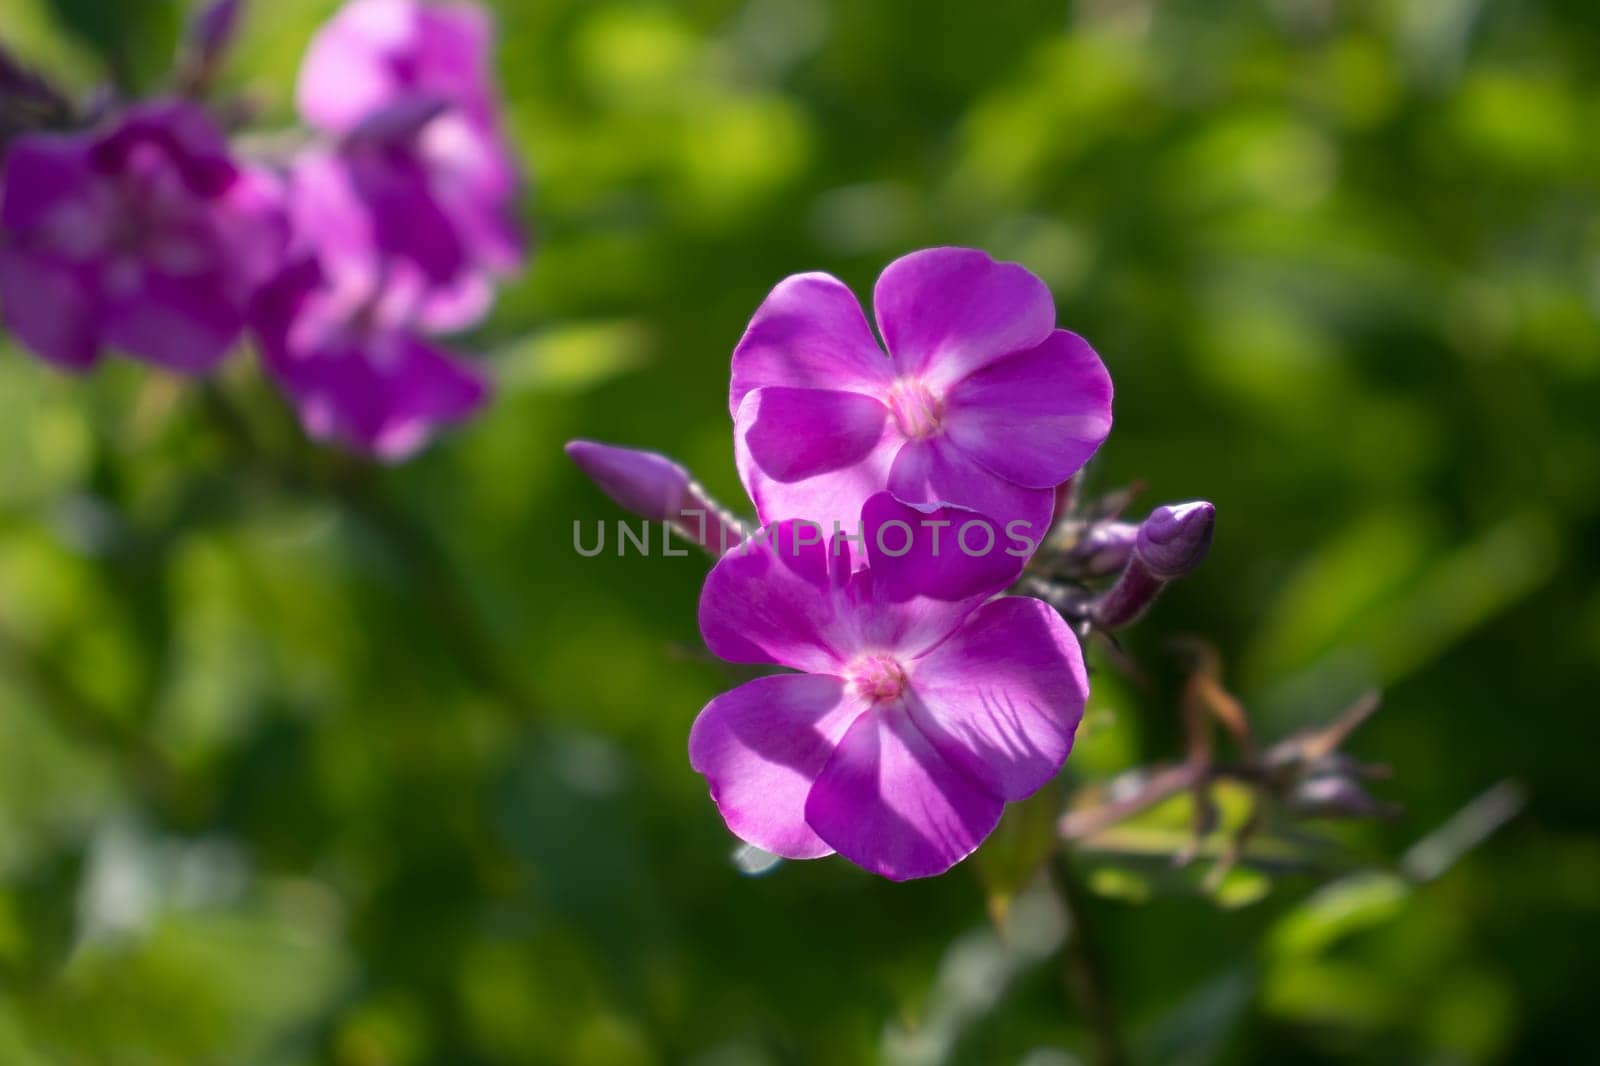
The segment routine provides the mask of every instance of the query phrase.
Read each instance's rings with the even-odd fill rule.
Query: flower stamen
[[[910,440],[922,440],[940,432],[944,411],[943,400],[920,381],[902,378],[896,381],[889,391],[888,405],[902,434]]]
[[[884,703],[896,701],[905,690],[907,683],[905,671],[893,657],[881,654],[872,654],[863,657],[852,664],[848,672],[849,679],[858,694],[872,703]]]

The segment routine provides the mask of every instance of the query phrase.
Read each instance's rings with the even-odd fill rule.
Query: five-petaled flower
[[[296,223],[301,230],[324,233],[324,269],[381,274],[385,284],[415,290],[418,323],[430,330],[450,330],[473,324],[489,306],[494,281],[518,270],[524,254],[515,210],[520,187],[513,152],[501,134],[491,72],[492,24],[486,10],[465,4],[425,4],[410,0],[353,0],[320,29],[309,48],[299,76],[298,105],[308,125],[336,139],[333,147],[305,153],[296,164]]]
[[[1026,522],[1025,536],[1041,541],[1051,516],[1054,487],[1070,478],[1095,451],[1110,431],[1112,383],[1099,358],[1081,337],[1056,327],[1053,299],[1041,280],[1017,264],[1001,263],[973,249],[933,248],[901,257],[882,271],[874,291],[875,316],[888,356],[879,347],[856,298],[838,278],[817,273],[795,275],[781,282],[758,309],[733,355],[730,400],[739,473],[764,523],[787,518],[849,522],[869,495],[886,488],[905,502],[947,502],[974,509],[1004,524]]]
[[[0,221],[0,308],[9,331],[39,356],[66,369],[86,370],[108,346],[175,371],[198,374],[211,370],[238,341],[255,287],[275,270],[286,237],[277,183],[267,174],[235,164],[219,131],[201,109],[187,102],[168,100],[133,106],[103,129],[85,132],[26,134],[10,144],[5,160]]]
[[[881,492],[868,499],[861,514],[865,562],[840,537],[825,546],[804,521],[779,522],[766,540],[734,550],[719,560],[704,585],[699,612],[702,633],[711,651],[732,662],[780,664],[801,672],[758,678],[712,700],[696,719],[689,741],[691,765],[709,780],[711,794],[730,829],[744,841],[786,858],[813,858],[837,852],[865,869],[896,880],[937,875],[971,853],[996,825],[1005,803],[1027,797],[1055,776],[1069,753],[1089,689],[1079,644],[1061,616],[1036,598],[991,595],[1015,579],[1022,560],[1001,554],[970,556],[928,534],[940,521],[960,525],[980,519],[971,512],[904,505]],[[912,536],[886,529],[901,522]]]
[[[299,105],[306,122],[330,138],[299,153],[290,169],[286,204],[295,234],[283,273],[261,291],[252,319],[268,370],[292,398],[309,433],[393,460],[410,456],[442,425],[462,421],[477,411],[489,395],[486,376],[431,342],[432,335],[471,326],[489,310],[496,280],[519,267],[523,251],[513,215],[518,183],[510,149],[499,135],[489,67],[490,23],[483,10],[465,5],[424,5],[411,0],[354,0],[318,31],[301,69]]]

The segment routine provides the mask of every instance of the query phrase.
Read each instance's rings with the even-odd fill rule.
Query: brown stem
[[[1135,815],[1181,792],[1194,789],[1204,779],[1228,779],[1259,786],[1265,779],[1261,771],[1246,764],[1221,764],[1201,766],[1186,763],[1154,767],[1135,792],[1117,800],[1066,812],[1058,822],[1058,833],[1064,840],[1081,840]]]

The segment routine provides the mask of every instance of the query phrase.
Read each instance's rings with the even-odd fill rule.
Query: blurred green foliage
[[[306,446],[247,360],[207,391],[122,363],[73,381],[0,350],[0,1061],[19,1064],[834,1063],[876,1061],[1067,1062],[1086,1042],[1053,960],[985,933],[984,877],[1013,890],[1034,820],[1007,830],[997,853],[934,882],[893,886],[832,860],[747,877],[683,750],[692,716],[733,677],[700,654],[693,617],[700,558],[576,558],[571,523],[617,517],[560,455],[576,434],[659,448],[680,457],[726,501],[737,501],[725,404],[727,355],[766,289],[787,272],[830,269],[864,292],[889,258],[930,243],[969,243],[1026,263],[1054,287],[1062,322],[1093,340],[1118,381],[1117,426],[1095,473],[1103,487],[1143,479],[1147,502],[1205,496],[1222,516],[1213,557],[1131,637],[1147,687],[1102,671],[1073,773],[1090,779],[1178,751],[1177,669],[1160,633],[1201,631],[1226,650],[1230,680],[1269,735],[1304,725],[1378,684],[1388,703],[1354,750],[1394,765],[1403,818],[1346,835],[1370,866],[1330,878],[1236,879],[1212,900],[1109,867],[1092,878],[1111,980],[1141,1062],[1552,1062],[1584,1059],[1597,969],[1600,631],[1600,10],[1591,1],[993,0],[979,4],[894,0],[504,0],[499,54],[512,128],[527,157],[537,259],[471,344],[496,362],[504,387],[488,416],[403,469],[362,472]],[[108,67],[148,88],[169,56],[179,4],[4,0],[0,34],[86,92]],[[230,84],[288,125],[294,66],[327,0],[252,3]],[[1425,878],[1377,871],[1476,794],[1503,777],[1526,784],[1528,811],[1467,857]]]

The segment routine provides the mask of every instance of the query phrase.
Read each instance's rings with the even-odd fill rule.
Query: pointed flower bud
[[[1295,786],[1289,798],[1289,807],[1301,817],[1323,818],[1356,818],[1389,817],[1398,811],[1394,805],[1376,799],[1352,777],[1336,772],[1309,777]]]
[[[661,454],[584,440],[576,440],[566,444],[565,451],[573,461],[605,494],[626,511],[651,520],[668,521],[675,519],[687,502],[691,480],[687,470]]]
[[[195,12],[187,27],[180,52],[180,68],[177,81],[181,91],[189,97],[203,97],[209,92],[237,33],[241,19],[243,0],[206,0]]]
[[[244,0],[211,0],[198,10],[189,27],[189,46],[194,54],[207,60],[213,60],[221,55],[230,45],[238,29]]]
[[[740,524],[704,492],[684,467],[665,456],[652,452],[584,440],[573,440],[566,445],[566,454],[605,494],[626,511],[650,520],[670,523],[681,536],[715,556],[720,556],[744,540]]]
[[[1208,552],[1214,528],[1214,506],[1207,501],[1159,507],[1141,524],[1131,560],[1111,589],[1094,606],[1094,620],[1103,629],[1117,629],[1131,624],[1152,604],[1167,583],[1185,575],[1198,566]]]
[[[1124,568],[1132,556],[1141,530],[1137,524],[1119,521],[1107,521],[1096,524],[1079,534],[1064,556],[1063,561],[1071,576],[1090,578],[1109,576]]]
[[[1184,576],[1198,566],[1208,553],[1214,531],[1215,507],[1205,500],[1186,503],[1159,507],[1149,515],[1139,529],[1136,552],[1147,568],[1158,578],[1168,581]]]

